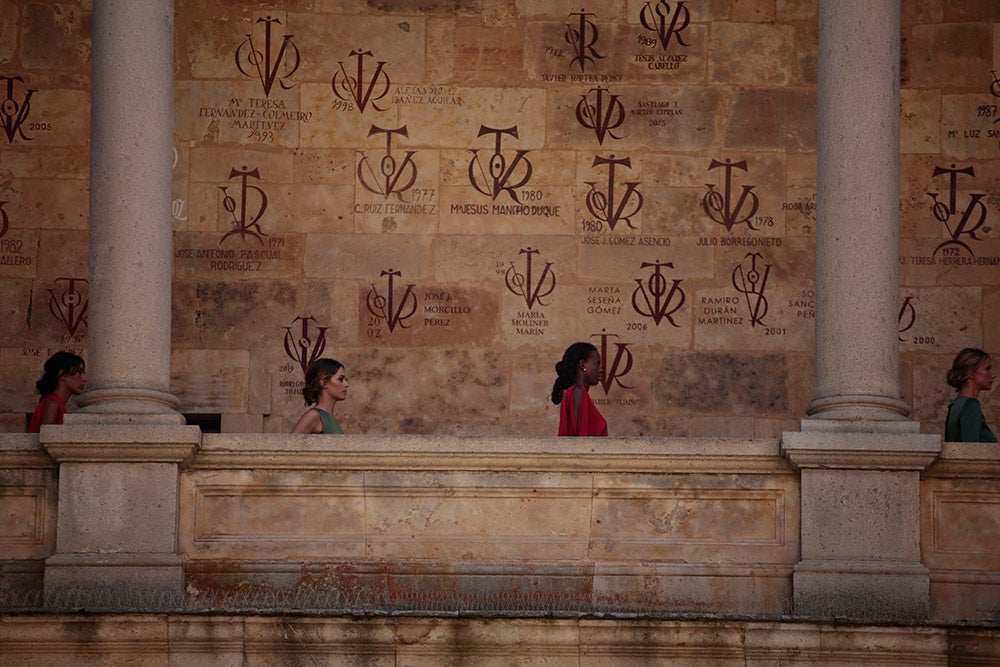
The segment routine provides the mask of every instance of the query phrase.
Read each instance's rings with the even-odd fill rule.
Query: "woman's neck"
[[[969,383],[968,383],[958,390],[958,397],[962,397],[978,399],[980,391],[974,387]]]
[[[319,396],[317,402],[316,407],[325,411],[329,413],[332,413],[337,400],[331,397],[325,396]]]

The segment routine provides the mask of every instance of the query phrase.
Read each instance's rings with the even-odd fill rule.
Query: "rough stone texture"
[[[600,389],[601,409],[619,434],[775,434],[800,417],[812,391],[816,206],[816,97],[818,2],[803,0],[704,0],[686,4],[691,20],[675,33],[658,34],[642,0],[616,0],[594,8],[583,33],[593,52],[572,41],[582,7],[562,0],[395,3],[354,0],[290,0],[277,8],[237,2],[219,6],[176,0],[173,99],[174,346],[203,360],[204,368],[228,368],[230,352],[247,360],[231,400],[217,378],[172,376],[186,408],[207,413],[247,402],[243,418],[226,411],[228,424],[286,431],[300,413],[301,362],[283,343],[307,321],[310,347],[324,328],[327,348],[378,386],[364,390],[390,399],[355,417],[351,403],[343,405],[342,422],[370,431],[551,433],[557,415],[528,396],[544,395],[552,365],[568,343],[578,339],[626,344],[634,362],[628,374]],[[959,345],[996,345],[986,308],[996,300],[997,165],[989,74],[997,41],[992,3],[909,0],[901,4],[904,71],[901,112],[900,328],[909,322],[904,297],[912,294],[917,322],[901,334],[902,385],[928,432],[938,431],[948,393],[938,382],[938,370]],[[20,76],[10,94],[18,106],[33,89],[23,136],[0,131],[0,202],[9,226],[0,236],[3,318],[0,355],[15,359],[23,347],[86,349],[84,320],[74,330],[50,312],[51,290],[60,296],[68,285],[56,280],[87,276],[91,2],[0,4],[0,76]],[[497,370],[508,406],[490,415],[428,412],[381,380],[380,358],[363,356],[372,345],[400,362],[454,349],[494,350],[506,360]],[[759,406],[725,420],[698,405],[679,409],[657,396],[655,370],[665,354],[758,354],[773,355],[779,366],[758,370],[789,396],[781,410]],[[373,343],[367,297],[374,285],[384,295],[390,268],[421,292],[454,292],[471,310],[447,325],[425,325],[422,298],[419,330],[397,330]],[[642,262],[673,262],[663,275],[680,280],[686,303],[659,326],[632,307],[636,281],[650,278]],[[973,196],[981,195],[987,218],[964,243],[935,252],[951,232],[934,214],[931,193],[949,202],[949,177],[933,171],[975,168],[957,179],[955,225]],[[711,161],[747,162],[731,172],[731,206],[751,186],[757,210],[728,228],[705,212],[710,187],[721,196],[727,179]],[[756,325],[748,323],[754,299],[734,287],[733,270],[752,251],[771,267],[765,294],[768,312]],[[536,304],[506,281],[527,276],[522,249],[531,247],[540,267],[551,261],[556,288]],[[18,371],[0,411],[4,429],[20,426],[38,363]],[[611,225],[601,202],[623,203],[628,187],[635,188],[621,215],[642,197],[642,207]],[[252,234],[233,234],[244,206],[252,220],[261,194],[268,202]],[[269,21],[273,48],[259,71],[248,58],[248,36],[263,58]],[[577,105],[603,88],[605,106],[577,119]],[[704,299],[731,299],[737,313],[706,313]],[[498,135],[482,127],[517,131],[501,135],[498,180],[489,173]],[[244,166],[260,178],[248,177],[245,203],[239,174]],[[623,123],[616,125],[612,96],[622,103]],[[724,370],[719,386],[743,382]],[[359,83],[355,49],[366,53]],[[620,160],[612,179],[605,161]]]
[[[783,358],[779,355],[765,355],[709,353],[691,355],[665,355],[657,367],[652,389],[664,404],[687,410],[744,414],[760,411],[769,412],[783,409],[788,400],[785,383]]]
[[[913,26],[908,44],[909,83],[914,86],[925,87],[935,87],[951,91],[958,89],[979,90],[983,88],[983,72],[990,70],[992,63],[992,32],[986,18],[981,17],[982,23],[949,23]]]

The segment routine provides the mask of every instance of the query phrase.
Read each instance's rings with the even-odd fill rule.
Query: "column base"
[[[896,422],[913,423],[908,421],[910,410],[906,403],[896,398],[874,395],[838,395],[814,398],[805,409],[810,418],[803,421],[803,430],[806,430],[805,424],[814,419],[839,422],[846,425],[856,422],[883,424]]]
[[[881,621],[927,620],[930,612],[929,570],[918,562],[870,562],[823,560],[803,560],[796,565],[793,572],[793,609],[795,615],[813,618],[862,620],[866,622]]]
[[[179,404],[178,398],[169,393],[153,389],[135,388],[102,388],[86,392],[78,398],[79,410],[64,417],[64,424],[125,424],[148,425],[185,425],[185,418],[178,412]]]
[[[123,554],[57,554],[46,560],[44,579],[44,603],[46,608],[54,610],[143,611],[170,611],[182,609],[184,600],[184,575],[182,562],[175,553]]]

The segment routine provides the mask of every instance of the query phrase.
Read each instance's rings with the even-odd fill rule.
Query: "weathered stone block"
[[[784,355],[740,353],[705,353],[664,355],[654,373],[653,390],[665,402],[675,407],[704,412],[718,411],[738,414],[783,411],[787,408],[788,398],[786,385],[787,363]]]
[[[950,23],[914,26],[907,44],[908,80],[909,85],[920,88],[939,88],[950,91],[963,89],[968,91],[985,90],[982,72],[989,71],[992,64],[992,32],[988,23]]]
[[[712,82],[764,86],[784,86],[791,80],[795,66],[795,31],[792,26],[751,23],[720,23],[713,26],[709,63],[709,77]],[[760,14],[760,2],[753,0],[754,20],[763,21],[770,20]],[[741,11],[737,5],[733,12]],[[773,12],[773,2],[769,9]]]
[[[33,3],[24,7],[21,37],[20,61],[27,67],[50,68],[74,68],[89,58],[91,25],[90,12],[75,4],[67,3],[43,4]]]
[[[730,148],[763,148],[793,150],[814,150],[816,145],[816,101],[815,90],[774,89],[770,90],[743,90],[736,93],[731,120],[725,136],[725,147]]]

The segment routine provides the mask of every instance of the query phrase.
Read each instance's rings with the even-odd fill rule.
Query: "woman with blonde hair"
[[[949,404],[945,427],[945,440],[963,442],[997,442],[997,438],[986,422],[978,397],[980,392],[990,390],[997,376],[990,357],[985,351],[975,348],[965,348],[957,354],[946,377],[947,383],[958,391],[956,398]]]

